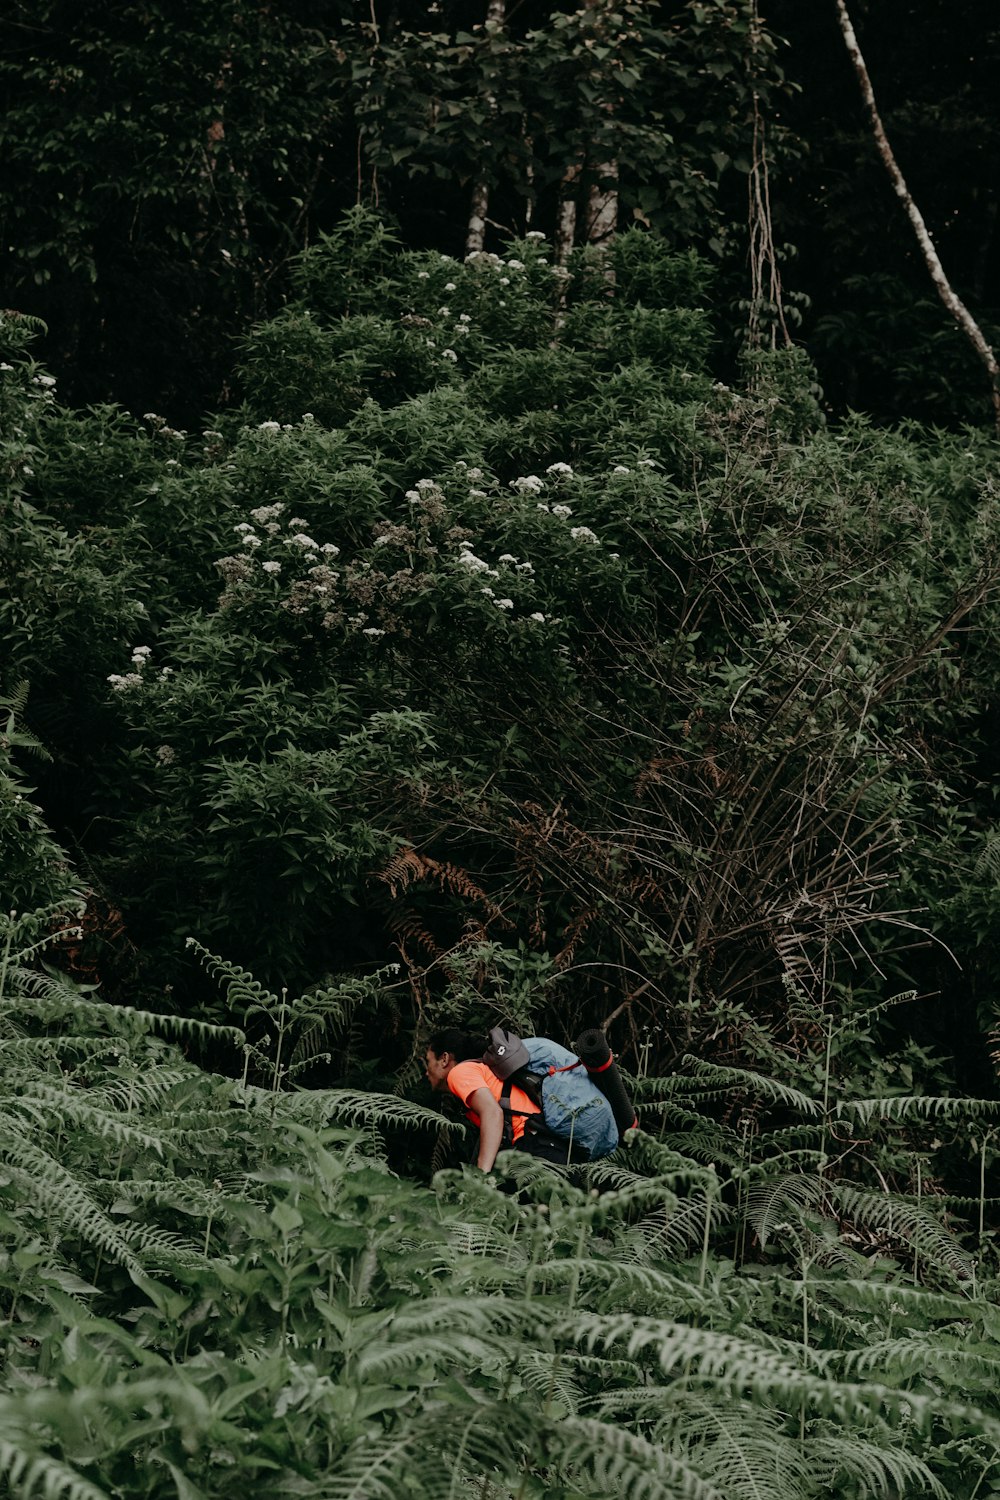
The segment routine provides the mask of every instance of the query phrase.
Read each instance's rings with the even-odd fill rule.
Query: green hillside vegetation
[[[5,734],[0,749],[4,905],[0,1048],[5,1374],[0,1462],[17,1497],[471,1497],[985,1496],[998,1491],[994,1013],[997,844],[991,771],[1000,562],[995,440],[979,431],[879,430],[859,416],[830,427],[802,352],[749,348],[736,383],[717,379],[713,276],[705,260],[635,230],[558,268],[539,234],[467,260],[402,247],[371,214],[356,209],[297,261],[294,299],[241,341],[234,402],[193,433],[160,414],[62,406],[23,316],[0,319]],[[506,1156],[490,1181],[465,1167],[461,1128],[428,1107],[418,1058],[433,1026],[503,1019],[565,1039],[604,1022],[631,1078],[642,1126],[607,1163],[567,1173]]]

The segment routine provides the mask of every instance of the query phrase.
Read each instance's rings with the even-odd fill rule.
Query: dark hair
[[[459,1061],[481,1058],[485,1045],[484,1039],[475,1037],[456,1028],[444,1028],[432,1034],[427,1040],[427,1048],[437,1057],[441,1057],[446,1052],[452,1055]]]

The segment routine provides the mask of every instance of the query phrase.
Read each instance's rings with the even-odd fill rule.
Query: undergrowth
[[[987,1260],[957,1234],[957,1216],[846,1181],[821,1151],[804,1167],[784,1128],[761,1125],[752,1159],[716,1106],[727,1095],[800,1113],[805,1132],[846,1116],[763,1074],[692,1066],[672,1080],[645,1080],[640,1089],[645,1124],[611,1160],[574,1174],[507,1154],[489,1179],[467,1168],[439,1172],[428,1187],[388,1169],[385,1132],[405,1127],[424,1160],[442,1117],[398,1097],[295,1089],[277,1068],[264,1085],[205,1071],[192,1058],[204,1041],[231,1050],[237,1076],[246,1033],[105,1005],[40,964],[53,914],[6,920],[0,992],[3,1356],[0,1457],[8,1493],[85,1500],[171,1496],[440,1497],[739,1497],[983,1495],[999,1441],[996,1284]],[[260,1000],[251,976],[204,956],[242,997]],[[670,1130],[673,1107],[702,1122],[702,1133]],[[854,1115],[871,1129],[872,1111],[855,1102]]]

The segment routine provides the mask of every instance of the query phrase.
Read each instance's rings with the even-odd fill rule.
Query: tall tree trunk
[[[894,189],[905,209],[938,294],[945,306],[967,337],[984,365],[989,378],[997,431],[1000,433],[1000,367],[995,354],[975,320],[950,285],[922,216],[910,193],[892,152],[876,104],[872,85],[844,0],[835,0],[842,34],[859,83],[879,153],[892,181]]]
[[[580,162],[575,162],[565,170],[560,186],[560,193],[554,240],[554,260],[556,265],[564,266],[567,262],[575,240],[578,205],[578,198],[582,168]]]
[[[588,195],[586,237],[589,244],[603,248],[610,244],[617,230],[619,197],[618,188],[618,161],[614,158],[607,158],[593,164],[593,175]],[[606,118],[614,115],[614,104],[608,99],[600,99],[595,106],[598,112]],[[604,17],[599,15],[595,27],[595,37],[610,45],[611,38],[601,34]],[[602,0],[584,0],[585,9],[592,12],[600,11]]]
[[[589,189],[586,235],[589,244],[605,248],[613,239],[617,231],[619,200],[617,159],[600,163],[594,169],[594,180]]]
[[[483,177],[473,184],[465,246],[466,255],[481,252],[484,248],[491,187]],[[485,22],[487,33],[492,25],[499,30],[505,22],[505,0],[488,0]],[[490,111],[494,110],[496,102],[494,94],[487,92],[485,101]]]

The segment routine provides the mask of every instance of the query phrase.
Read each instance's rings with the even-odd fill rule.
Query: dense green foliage
[[[636,230],[557,267],[540,232],[464,260],[402,247],[375,216],[356,209],[294,264],[287,305],[241,338],[230,403],[196,434],[160,414],[61,404],[26,317],[0,319],[2,712],[0,1040],[8,1062],[1,1125],[5,1370],[0,1461],[15,1496],[206,1498],[277,1490],[319,1497],[741,1496],[987,1495],[997,1488],[995,1104],[987,1060],[996,980],[997,841],[991,776],[1000,565],[995,441],[983,435],[825,423],[813,370],[800,352],[749,350],[733,383],[714,379],[716,280],[703,257]],[[465,1170],[454,1124],[420,1104],[419,1054],[431,1025],[505,1018],[564,1037],[603,1021],[630,1072],[643,1126],[610,1161],[575,1175],[505,1158],[494,1182]]]
[[[832,433],[820,423],[806,370],[794,353],[752,359],[744,391],[714,385],[704,371],[712,338],[705,265],[638,233],[617,241],[614,290],[587,251],[560,275],[538,237],[468,262],[401,250],[357,213],[301,262],[298,302],[251,334],[241,354],[244,407],[194,438],[150,414],[142,425],[112,409],[66,410],[18,345],[24,326],[8,318],[9,597],[0,607],[10,653],[6,689],[30,681],[28,724],[57,757],[46,786],[51,817],[78,845],[87,883],[123,918],[138,958],[120,944],[100,970],[126,996],[185,984],[184,939],[193,934],[277,985],[306,990],[342,970],[403,960],[411,1004],[466,1008],[473,987],[570,1027],[617,1010],[662,1062],[717,1032],[721,1004],[734,1046],[754,1018],[784,1014],[784,980],[804,982],[824,1003],[847,988],[868,1004],[884,996],[873,958],[903,983],[936,981],[946,969],[894,956],[907,907],[931,907],[935,932],[971,964],[970,930],[991,907],[990,797],[975,795],[977,734],[995,684],[996,504],[988,439],[879,433],[858,422]]]
[[[200,1028],[98,1002],[34,966],[50,913],[2,924],[0,1035],[5,1084],[0,1111],[4,1393],[0,1462],[11,1494],[89,1499],[287,1493],[319,1497],[569,1497],[623,1495],[718,1500],[739,1496],[983,1495],[997,1461],[995,1284],[940,1221],[940,1200],[888,1198],[867,1186],[865,1162],[883,1158],[894,1118],[933,1114],[941,1134],[981,1129],[992,1106],[939,1101],[847,1105],[826,1118],[820,1101],[767,1077],[719,1069],[645,1083],[643,1112],[661,1138],[637,1131],[625,1156],[577,1178],[505,1156],[496,1179],[444,1170],[425,1188],[387,1169],[385,1135],[440,1124],[439,1117],[393,1098],[336,1091],[285,1092],[204,1072],[156,1034],[168,1030],[196,1044]],[[739,1148],[723,1176],[701,1156],[705,1146],[728,1156],[710,1101],[720,1094],[745,1103]],[[797,1170],[811,1124],[837,1134],[840,1162],[815,1156],[813,1177]],[[241,1020],[263,1000],[250,978],[215,963]],[[861,1126],[853,1168],[842,1166],[852,1113]],[[211,1039],[238,1055],[243,1033],[231,1028]],[[802,1124],[774,1129],[775,1107]]]
[[[367,202],[406,221],[411,240],[454,252],[462,246],[473,182],[494,188],[492,219],[515,232],[536,224],[551,232],[564,175],[576,171],[583,199],[609,160],[619,164],[623,217],[652,224],[672,245],[729,241],[729,214],[719,183],[746,173],[754,93],[765,102],[784,85],[775,45],[746,0],[591,6],[568,12],[536,3],[510,8],[510,22],[485,24],[486,8],[456,0],[443,4],[353,5],[344,0],[258,6],[157,0],[81,10],[68,0],[16,1],[8,45],[1,54],[0,225],[5,251],[0,302],[46,318],[52,331],[47,356],[76,401],[116,397],[138,412],[155,405],[194,421],[227,390],[232,336],[282,303],[291,255],[311,243],[352,203]]]

